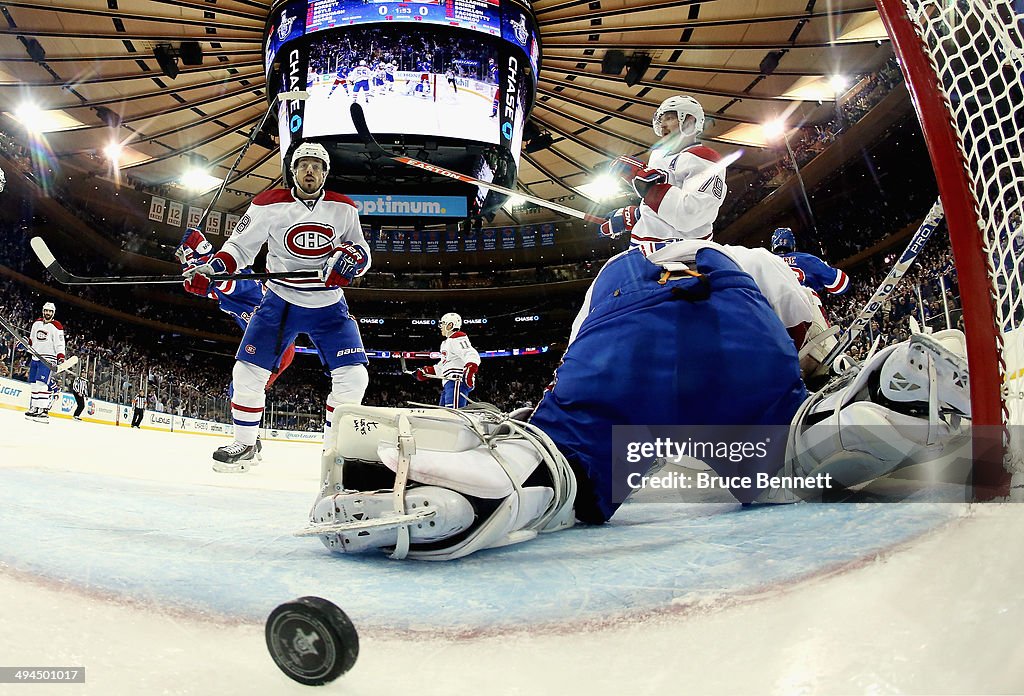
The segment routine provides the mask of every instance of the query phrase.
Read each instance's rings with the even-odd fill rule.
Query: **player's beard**
[[[299,191],[309,197],[316,197],[324,187],[325,181],[323,181],[318,184],[307,184],[304,176],[296,181]],[[312,190],[309,188],[312,186]]]

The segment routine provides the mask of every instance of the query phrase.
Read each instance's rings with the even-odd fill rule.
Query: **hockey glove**
[[[186,292],[202,297],[207,297],[210,291],[212,283],[206,276],[197,274],[192,277],[187,279],[183,282],[183,286]],[[186,267],[186,272],[190,271],[191,267]]]
[[[632,157],[626,156],[619,156],[609,164],[609,172],[614,175],[620,177],[627,185],[631,184],[633,179],[642,171],[646,168],[646,164]]]
[[[213,247],[198,228],[188,228],[183,236],[175,254],[179,261],[183,265],[201,264],[207,261],[213,252]]]
[[[471,389],[475,388],[475,379],[478,369],[478,365],[474,363],[466,363],[464,367],[463,376],[463,380],[467,387]]]
[[[660,185],[667,185],[668,175],[664,170],[644,168],[635,175],[631,182],[633,189],[641,198],[645,198],[651,188]]]
[[[215,275],[228,273],[234,271],[235,263],[232,257],[219,251],[207,261],[197,265],[189,266],[184,269],[183,274],[186,280],[185,289],[194,294],[205,296],[210,290],[211,283],[210,278]]]
[[[419,368],[413,373],[417,381],[426,381],[429,379],[428,375],[435,375],[434,366],[426,366],[428,367]]]
[[[616,238],[625,232],[630,232],[638,221],[640,215],[638,206],[628,206],[616,210],[609,214],[608,218],[600,227],[600,231],[602,235],[612,238]]]
[[[331,256],[325,268],[325,284],[329,287],[345,287],[368,266],[368,260],[366,252],[359,246],[345,241],[335,249],[335,253]]]

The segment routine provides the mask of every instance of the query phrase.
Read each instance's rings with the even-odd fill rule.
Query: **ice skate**
[[[232,443],[221,447],[214,452],[213,457],[216,461],[212,468],[218,473],[245,473],[255,461],[257,456],[257,445],[248,446],[237,442]]]

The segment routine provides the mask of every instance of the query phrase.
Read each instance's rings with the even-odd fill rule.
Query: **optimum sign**
[[[454,196],[384,196],[350,195],[360,215],[379,216],[428,216],[465,218],[468,214],[465,198]]]

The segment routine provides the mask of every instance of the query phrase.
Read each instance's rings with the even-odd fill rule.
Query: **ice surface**
[[[971,693],[1024,691],[1024,648],[1018,632],[1024,621],[1023,507],[938,504],[810,505],[744,509],[728,504],[626,504],[612,524],[599,529],[576,529],[447,564],[390,561],[382,556],[334,556],[315,540],[289,536],[303,525],[317,485],[319,446],[300,443],[266,443],[264,463],[243,475],[216,474],[208,468],[218,438],[142,431],[55,419],[49,426],[25,422],[17,411],[0,410],[0,633],[0,665],[87,667],[86,685],[33,686],[33,693],[281,694],[309,691],[280,674],[263,646],[263,621],[274,605],[310,593],[333,600],[351,616],[364,639],[357,667],[324,690],[349,694],[389,694],[408,688],[420,693],[622,694],[627,693]],[[0,693],[21,693],[25,687],[0,685]]]

